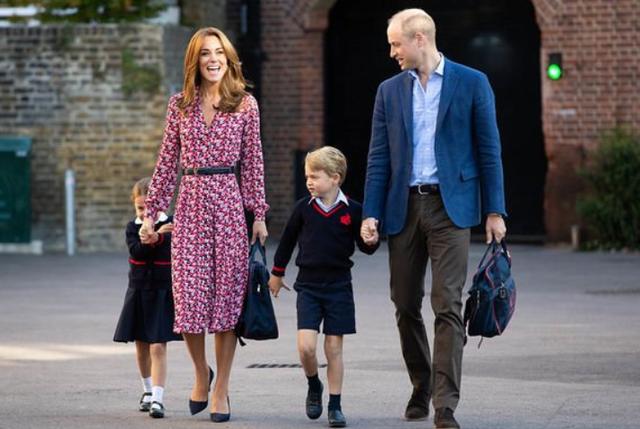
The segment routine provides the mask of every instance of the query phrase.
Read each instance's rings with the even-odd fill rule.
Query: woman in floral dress
[[[226,36],[216,28],[205,28],[197,31],[190,41],[185,54],[183,91],[169,100],[164,137],[146,201],[146,216],[141,234],[150,229],[159,212],[167,209],[173,196],[179,168],[183,170],[175,209],[172,248],[173,293],[175,304],[174,331],[183,335],[195,368],[195,381],[189,403],[192,415],[207,407],[209,386],[213,374],[207,363],[205,349],[205,332],[214,333],[217,374],[211,398],[211,420],[217,421],[229,420],[228,389],[229,377],[236,344],[234,329],[240,315],[246,290],[248,266],[248,245],[244,208],[255,213],[251,243],[258,239],[264,243],[267,236],[265,214],[268,209],[265,198],[258,104],[245,90],[246,85],[236,51]],[[240,184],[231,170],[233,166],[240,171]]]

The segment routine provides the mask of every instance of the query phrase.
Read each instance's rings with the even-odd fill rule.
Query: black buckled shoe
[[[165,409],[162,403],[161,403],[157,401],[153,401],[150,406],[149,415],[154,418],[163,418],[165,413]]]
[[[139,411],[144,412],[148,412],[150,408],[151,404],[151,401],[145,401],[144,399],[147,397],[151,398],[152,394],[151,392],[144,392],[141,397],[139,403]]]
[[[334,428],[339,428],[346,427],[347,423],[346,424],[346,419],[344,415],[341,410],[328,410],[328,415],[329,427]]]
[[[407,421],[422,421],[427,419],[429,414],[429,395],[421,391],[414,389],[411,397],[407,405],[404,416]]]
[[[460,426],[453,416],[454,412],[449,408],[440,408],[435,411],[434,425],[436,429],[460,429]]]
[[[322,407],[322,400],[323,386],[321,382],[319,391],[313,391],[309,388],[306,399],[306,414],[308,418],[313,420],[317,419],[321,416],[323,408]]]

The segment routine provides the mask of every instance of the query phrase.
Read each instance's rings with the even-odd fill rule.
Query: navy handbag
[[[516,296],[516,290],[515,283],[511,274],[511,258],[504,239],[499,245],[494,240],[486,250],[473,277],[473,283],[468,292],[469,296],[466,301],[464,312],[464,323],[469,336],[493,337],[502,334],[506,328],[515,310]]]
[[[275,339],[279,336],[277,324],[268,286],[269,272],[266,266],[266,252],[264,246],[257,240],[251,247],[249,262],[249,270],[248,285],[242,313],[235,329],[240,345],[245,346],[243,339],[262,340]],[[260,253],[261,259],[255,260],[256,253]]]

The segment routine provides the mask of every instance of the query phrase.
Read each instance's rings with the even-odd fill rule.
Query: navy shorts
[[[352,334],[356,332],[355,321],[355,308],[351,281],[346,281],[323,283],[295,282],[294,287],[297,293],[297,321],[298,329],[308,329],[320,332],[320,324],[324,325],[322,332],[326,335],[339,335]]]

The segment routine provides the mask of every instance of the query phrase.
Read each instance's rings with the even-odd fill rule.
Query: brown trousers
[[[426,405],[432,396],[434,408],[448,407],[455,411],[460,396],[461,370],[464,339],[464,330],[462,316],[462,291],[466,280],[470,230],[458,228],[449,218],[439,195],[425,195],[411,194],[409,201],[407,219],[403,230],[398,234],[389,237],[390,280],[391,298],[396,308],[396,318],[404,360],[414,389],[414,396],[423,397]],[[431,306],[435,316],[433,362],[430,355],[429,345],[421,312],[422,302],[425,292],[425,275],[427,263],[430,258],[432,271]]]

